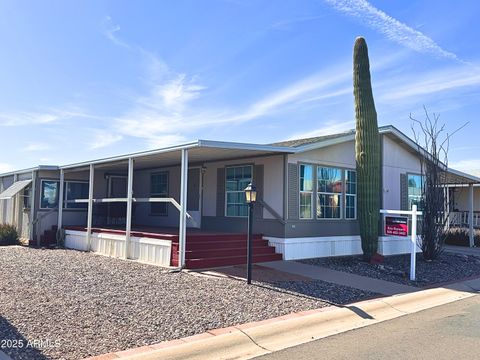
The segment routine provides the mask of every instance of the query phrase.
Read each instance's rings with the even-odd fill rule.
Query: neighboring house
[[[264,145],[200,140],[178,146],[57,167],[41,167],[0,175],[0,222],[16,224],[23,237],[35,244],[54,243],[56,226],[66,229],[65,242],[68,247],[96,251],[113,256],[130,258],[165,265],[185,264],[192,268],[226,265],[245,262],[246,207],[243,189],[252,181],[257,187],[260,201],[255,207],[253,229],[257,235],[254,241],[254,261],[261,261],[361,254],[357,209],[354,131],[343,133]],[[417,144],[393,126],[379,128],[382,154],[382,185],[378,192],[383,209],[408,209],[420,199],[421,169]],[[379,240],[379,253],[386,255],[409,252],[409,238],[382,236]],[[446,183],[472,185],[480,182],[479,178],[450,169],[446,174]],[[59,210],[59,198],[64,200]]]

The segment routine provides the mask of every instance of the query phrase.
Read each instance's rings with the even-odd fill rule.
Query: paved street
[[[479,343],[480,339],[480,295],[470,298],[402,317],[389,321],[348,332],[256,358],[260,360],[321,359],[432,359],[438,360],[445,359],[480,359]]]

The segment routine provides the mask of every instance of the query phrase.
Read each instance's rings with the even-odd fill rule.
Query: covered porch
[[[462,228],[467,230],[469,237],[469,247],[475,247],[475,230],[480,228],[480,178],[452,169],[448,169],[448,171],[443,173],[443,181],[445,189],[448,216],[446,224],[447,228]]]
[[[256,159],[275,157],[283,165],[284,155],[290,151],[283,147],[214,142],[201,140],[175,147],[60,167],[59,198],[65,203],[58,207],[57,227],[64,230],[64,241],[67,247],[88,251],[95,251],[106,255],[142,261],[164,266],[200,268],[244,263],[246,258],[246,241],[247,222],[245,217],[235,217],[235,227],[227,228],[219,226],[217,230],[205,223],[205,213],[212,213],[212,207],[219,207],[204,194],[211,179],[218,179],[217,168],[219,163],[255,163]],[[258,233],[254,239],[254,261],[273,261],[281,258]],[[88,185],[83,192],[86,196],[68,196],[71,190],[67,188],[66,175],[71,178],[73,173],[79,178],[85,178]],[[63,209],[69,206],[78,208],[77,222],[65,218]],[[253,181],[263,183],[263,173],[254,171]],[[284,217],[270,208],[280,222]],[[217,186],[212,191],[225,191],[225,187]],[[225,198],[224,193],[218,197]]]

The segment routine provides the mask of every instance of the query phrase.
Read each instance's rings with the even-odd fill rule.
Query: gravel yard
[[[362,257],[357,256],[330,258],[321,258],[302,260],[300,262],[355,274],[398,283],[420,287],[424,287],[440,283],[459,280],[474,276],[480,276],[480,258],[475,256],[461,255],[443,252],[437,260],[429,262],[425,261],[421,254],[417,254],[416,269],[416,281],[409,281],[410,255],[402,255],[385,257],[383,264],[375,265],[370,264],[362,260]]]
[[[292,312],[313,309],[329,305],[322,299],[339,303],[346,303],[373,296],[373,294],[318,281],[293,280],[278,282],[256,282],[254,286],[247,286],[244,282],[224,277],[195,276],[188,273],[168,273],[162,268],[70,250],[45,250],[16,247],[0,247],[0,339],[3,343],[0,349],[15,359],[75,359],[144,345],[201,333],[207,330],[284,315]],[[27,341],[35,341],[40,349],[30,346],[26,349]]]

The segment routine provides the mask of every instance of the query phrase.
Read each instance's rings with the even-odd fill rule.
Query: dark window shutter
[[[401,210],[409,210],[408,207],[408,183],[407,174],[400,174],[400,197]]]
[[[299,185],[298,168],[298,164],[288,164],[288,219],[299,219]]]
[[[223,168],[218,168],[217,171],[217,188],[216,209],[216,213],[217,217],[224,217],[225,215],[225,169]]]
[[[253,171],[254,171],[253,176],[253,182],[255,185],[257,189],[257,199],[259,200],[263,200],[264,178],[264,165],[255,165]],[[263,207],[261,206],[255,206],[254,209],[254,217],[257,218],[263,218]]]

